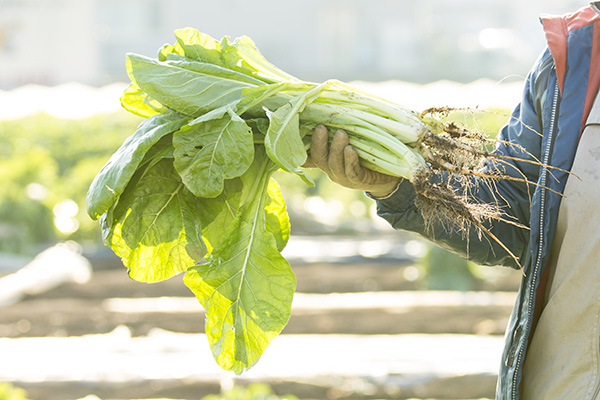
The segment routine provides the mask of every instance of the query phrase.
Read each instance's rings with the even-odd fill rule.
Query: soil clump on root
[[[478,240],[486,239],[495,242],[507,252],[521,269],[519,260],[504,243],[491,232],[490,223],[494,221],[512,224],[521,229],[530,229],[514,220],[503,211],[500,194],[496,190],[494,182],[503,179],[518,181],[527,184],[533,184],[525,178],[515,178],[506,174],[505,168],[509,163],[487,149],[494,140],[477,132],[473,132],[452,122],[444,125],[440,132],[426,134],[419,145],[421,151],[430,166],[429,170],[417,173],[411,181],[416,192],[415,203],[423,218],[426,230],[432,232],[434,227],[440,227],[450,234],[461,234],[467,241],[471,234],[471,229],[475,229]],[[480,185],[485,185],[498,196],[494,203],[479,202],[472,194],[478,190]],[[443,108],[441,109],[428,109],[426,113],[448,113],[451,109]],[[491,170],[484,169],[486,162],[493,162],[496,167]]]

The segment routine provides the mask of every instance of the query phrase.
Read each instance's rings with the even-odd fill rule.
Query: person
[[[484,189],[472,191],[477,200],[489,202],[502,198],[508,202],[507,213],[518,222],[529,226],[528,230],[503,222],[490,223],[489,229],[518,257],[524,272],[516,303],[508,323],[496,394],[497,400],[600,399],[600,231],[596,229],[599,223],[600,169],[600,101],[596,100],[600,78],[600,2],[593,3],[569,15],[540,17],[548,44],[529,73],[525,83],[521,102],[515,108],[509,120],[499,133],[496,152],[520,158],[511,166],[529,180],[538,183],[533,189],[514,181],[500,181],[495,187],[496,193]],[[328,130],[320,124],[313,133],[310,154],[306,166],[320,168],[335,182],[346,187],[364,191],[376,201],[378,213],[395,228],[415,232],[444,247],[483,265],[503,265],[517,267],[515,260],[493,241],[463,236],[455,230],[425,229],[423,218],[414,203],[415,189],[409,181],[375,172],[361,167],[356,151],[350,146],[345,132],[337,130],[328,144]],[[534,157],[552,168],[540,167],[526,161]],[[520,146],[527,150],[527,155],[519,150]],[[495,168],[491,162],[483,168]]]

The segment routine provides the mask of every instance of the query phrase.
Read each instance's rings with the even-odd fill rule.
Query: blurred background
[[[393,230],[375,215],[374,203],[361,193],[337,187],[313,170],[316,187],[304,187],[297,179],[278,174],[291,219],[292,237],[285,253],[299,279],[291,321],[254,368],[239,378],[219,370],[211,357],[203,330],[203,311],[178,277],[152,286],[130,281],[118,259],[101,244],[99,226],[85,214],[85,194],[94,176],[141,120],[120,108],[119,97],[129,82],[124,68],[127,51],[154,57],[160,45],[173,42],[173,29],[190,26],[215,37],[249,35],[269,61],[305,81],[343,80],[417,111],[434,106],[467,107],[478,110],[453,116],[469,127],[494,136],[519,100],[525,76],[546,43],[538,15],[570,12],[588,4],[580,0],[452,0],[305,0],[301,2],[222,0],[0,0],[0,283],[0,400],[135,399],[165,398],[174,399],[275,399],[288,394],[304,399],[366,399],[385,398],[476,399],[493,397],[504,329],[518,288],[520,273],[501,268],[484,268],[460,259],[409,234]]]

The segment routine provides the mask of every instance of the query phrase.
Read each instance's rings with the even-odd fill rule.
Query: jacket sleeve
[[[542,131],[544,124],[544,112],[547,95],[548,83],[553,64],[549,51],[544,51],[529,74],[525,83],[522,99],[512,113],[507,124],[500,130],[496,147],[494,153],[517,158],[521,160],[486,161],[483,169],[487,171],[501,170],[504,174],[520,179],[526,178],[529,182],[537,182],[541,167],[529,162],[540,159]],[[464,231],[459,225],[430,221],[426,224],[422,214],[415,204],[417,194],[412,184],[405,179],[389,198],[377,200],[377,214],[390,223],[393,228],[414,232],[442,247],[482,265],[503,265],[517,268],[518,264],[501,245],[472,226]],[[499,180],[492,183],[484,181],[480,178],[470,177],[466,186],[463,180],[451,180],[455,190],[468,194],[472,201],[497,204],[505,214],[504,219],[514,221],[529,227],[530,209],[530,199],[536,186],[509,180]],[[529,243],[529,230],[506,222],[494,220],[484,222],[484,226],[516,255],[520,260],[525,256]]]

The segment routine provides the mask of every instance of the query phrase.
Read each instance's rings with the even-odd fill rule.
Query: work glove
[[[359,156],[355,149],[350,145],[347,133],[342,130],[337,130],[329,146],[328,139],[329,134],[326,127],[318,124],[312,135],[309,156],[303,167],[308,168],[319,168],[334,182],[345,187],[364,191],[372,197],[377,199],[389,197],[396,189],[400,181],[400,178],[377,172],[361,166],[359,162]]]

